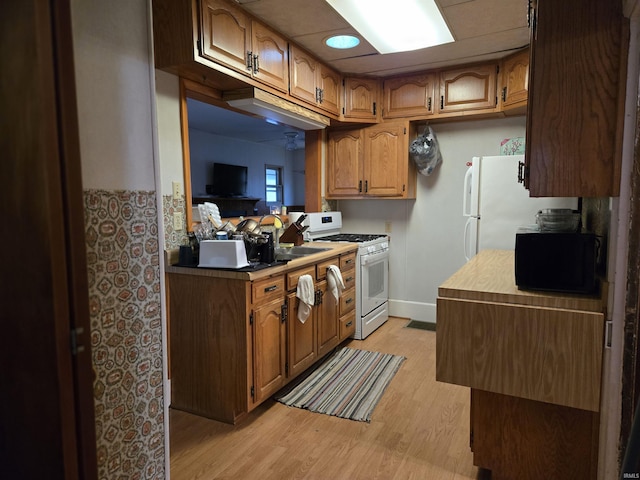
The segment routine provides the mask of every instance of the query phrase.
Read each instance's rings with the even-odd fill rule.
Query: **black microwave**
[[[594,293],[597,288],[597,278],[596,269],[599,242],[595,234],[589,233],[562,233],[532,232],[532,233],[516,233],[515,260],[515,277],[517,288],[524,289],[573,293]]]

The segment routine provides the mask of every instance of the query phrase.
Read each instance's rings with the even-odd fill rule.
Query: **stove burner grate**
[[[366,242],[382,238],[387,236],[383,234],[351,234],[341,233],[317,238],[314,240],[322,241],[347,242],[358,243]]]

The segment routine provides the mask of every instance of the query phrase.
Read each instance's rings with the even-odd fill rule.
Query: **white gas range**
[[[342,233],[342,212],[318,212],[308,214],[302,225],[309,226],[304,234],[305,240],[316,241],[353,242],[358,243],[356,266],[356,328],[354,338],[362,340],[388,320],[389,237],[387,234],[376,234]]]

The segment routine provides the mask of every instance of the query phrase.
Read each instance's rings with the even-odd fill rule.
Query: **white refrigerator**
[[[474,157],[465,175],[464,182],[463,214],[467,219],[464,231],[464,253],[467,260],[471,259],[478,251],[485,249],[515,249],[515,234],[520,226],[535,225],[537,211],[547,208],[564,208],[577,209],[578,202],[577,198],[531,198],[528,191],[517,180],[519,162],[524,162],[524,155]]]

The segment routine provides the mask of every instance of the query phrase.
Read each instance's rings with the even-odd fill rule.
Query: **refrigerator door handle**
[[[464,254],[466,261],[469,261],[474,253],[470,252],[471,242],[470,233],[471,223],[477,220],[475,217],[468,217],[465,225],[464,232],[464,239],[463,237],[464,243],[463,247],[464,249]]]
[[[471,210],[472,206],[471,197],[472,183],[472,167],[469,167],[466,173],[464,178],[463,197],[463,216],[469,216],[472,214]]]

